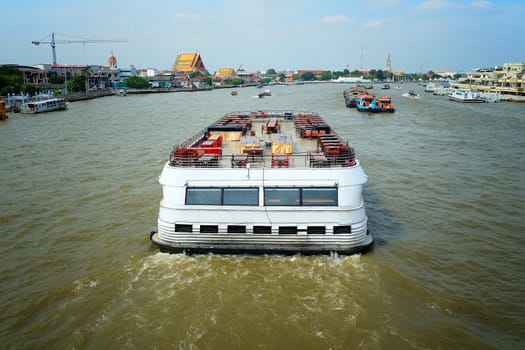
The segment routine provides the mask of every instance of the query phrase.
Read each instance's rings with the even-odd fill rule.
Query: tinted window
[[[221,188],[187,188],[186,195],[186,204],[197,205],[221,205]]]
[[[337,188],[302,188],[302,206],[337,206]]]
[[[225,188],[223,194],[223,205],[249,205],[258,206],[258,199],[259,195],[258,188]]]
[[[300,205],[300,189],[296,188],[266,188],[264,194],[265,192],[265,206],[296,206]]]

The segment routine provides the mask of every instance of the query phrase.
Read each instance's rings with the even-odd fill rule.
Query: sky
[[[179,53],[198,52],[209,72],[213,74],[219,68],[241,68],[247,70],[282,70],[317,69],[335,71],[363,69],[385,69],[387,58],[390,54],[392,70],[413,73],[444,70],[463,72],[515,62],[525,62],[525,0],[251,0],[126,0],[98,0],[82,1],[60,0],[0,0],[2,10],[0,64],[32,65],[52,62],[51,44],[32,45],[32,41],[50,41],[50,33],[55,33],[55,40],[125,40],[125,42],[83,43],[56,43],[57,64],[107,65],[108,57],[113,51],[119,67],[171,69]]]

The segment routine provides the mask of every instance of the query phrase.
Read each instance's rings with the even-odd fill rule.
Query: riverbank
[[[87,95],[85,92],[81,92],[62,95],[62,97],[66,99],[67,101],[72,102],[78,101],[87,100],[103,97],[115,95],[115,91],[113,90],[103,90],[105,91],[101,91],[89,92]]]

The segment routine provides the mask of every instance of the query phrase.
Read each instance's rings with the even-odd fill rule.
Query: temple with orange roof
[[[177,73],[190,73],[199,71],[204,73],[206,70],[205,66],[199,53],[179,53],[176,60],[171,70],[172,72]]]

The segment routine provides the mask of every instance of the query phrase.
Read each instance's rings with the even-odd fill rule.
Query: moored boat
[[[334,252],[348,254],[365,251],[374,243],[367,229],[367,218],[362,193],[367,177],[355,155],[354,149],[342,138],[317,113],[284,111],[259,111],[255,112],[237,112],[228,114],[192,137],[173,148],[158,180],[164,189],[158,216],[158,231],[150,233],[150,239],[161,251],[195,253],[207,252],[238,253],[318,254]]]
[[[448,96],[449,99],[453,101],[461,102],[466,103],[481,103],[485,102],[485,99],[481,96],[479,92],[469,89],[454,89]]]
[[[0,120],[7,120],[8,118],[8,116],[6,106],[6,101],[2,100],[0,100]]]
[[[45,100],[32,102],[28,102],[22,105],[20,112],[23,113],[30,114],[41,113],[59,110],[65,110],[67,107],[67,101],[63,98],[52,98]]]

